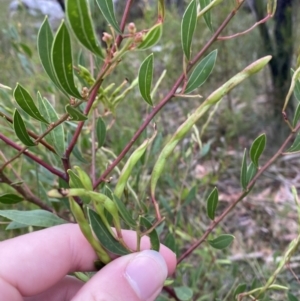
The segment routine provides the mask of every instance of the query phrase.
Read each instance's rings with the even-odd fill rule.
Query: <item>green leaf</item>
[[[70,116],[72,121],[84,121],[88,119],[86,115],[85,115],[77,109],[73,107],[69,104],[65,106],[66,111]]]
[[[253,142],[250,149],[250,157],[255,166],[258,167],[258,162],[259,158],[264,150],[266,145],[266,135],[264,134],[262,134],[256,138]]]
[[[71,45],[70,35],[64,22],[62,22],[54,38],[51,50],[51,60],[54,72],[58,81],[60,86],[62,87],[64,92],[78,99],[82,99],[82,97],[75,86],[73,75],[73,65]]]
[[[160,40],[162,33],[163,27],[162,23],[158,23],[150,29],[143,39],[143,41],[138,45],[137,49],[140,50],[144,50],[152,47]]]
[[[197,88],[204,84],[207,79],[211,73],[215,65],[216,60],[217,56],[217,49],[210,53],[198,63],[188,80],[187,85],[185,91],[186,94],[188,94],[195,90]]]
[[[208,240],[208,242],[213,248],[218,249],[223,249],[227,247],[231,244],[234,239],[234,236],[232,235],[227,234],[223,234],[221,235],[215,239],[211,240]]]
[[[248,286],[244,283],[242,283],[238,285],[234,292],[234,297],[235,299],[237,295],[242,293],[246,291],[247,287]]]
[[[300,133],[298,132],[296,137],[292,145],[287,151],[288,152],[295,152],[300,151]]]
[[[14,91],[14,97],[19,106],[29,115],[35,119],[45,123],[49,123],[45,119],[40,113],[32,98],[26,89],[25,89],[19,84],[18,83]]]
[[[292,294],[288,292],[288,301],[298,301],[298,298],[295,298],[297,297]]]
[[[197,192],[197,187],[195,186],[193,186],[190,190],[188,194],[184,200],[184,204],[183,202],[182,206],[186,206],[190,204],[193,200],[195,200]]]
[[[48,143],[54,147],[58,155],[62,157],[64,155],[65,147],[65,140],[64,129],[62,124],[60,124],[51,131],[45,138],[45,139]],[[51,104],[46,98],[42,98],[39,92],[38,95],[39,109],[43,117],[51,122],[55,122],[58,120],[58,116],[55,110]],[[47,129],[46,125],[42,124],[41,125],[43,132]]]
[[[150,239],[151,247],[152,250],[159,251],[160,247],[160,243],[158,235],[156,229],[154,228],[148,235]],[[147,229],[145,230],[149,230],[152,226],[152,225],[145,217],[141,216],[140,217],[140,225],[144,226]]]
[[[151,97],[151,90],[153,75],[153,53],[152,53],[143,61],[140,67],[138,77],[139,90],[143,98],[149,105],[153,106],[152,100]]]
[[[176,241],[174,235],[172,233],[168,233],[164,241],[164,245],[170,249],[175,253],[176,253]]]
[[[215,216],[215,212],[218,204],[218,189],[215,187],[210,194],[207,200],[207,213],[208,217],[212,220],[214,220]]]
[[[101,48],[101,46],[98,41],[94,31],[92,19],[87,0],[68,0],[65,5],[66,7],[66,14],[71,28],[74,34],[84,47],[91,51],[92,53],[104,58]]]
[[[50,227],[66,223],[66,221],[62,219],[50,212],[45,210],[41,210],[39,209],[37,210],[24,211],[14,210],[0,210],[0,216],[4,217],[10,220],[26,225],[30,226],[43,227]]]
[[[28,227],[28,225],[20,223],[13,221],[11,222],[10,222],[8,226],[4,229],[6,230],[10,230],[21,229],[27,227]]]
[[[106,136],[106,126],[102,118],[100,116],[97,120],[96,125],[96,134],[98,142],[98,148],[101,148],[104,144]]]
[[[174,290],[179,300],[184,301],[191,300],[193,296],[193,291],[190,287],[184,286],[180,286],[182,287],[174,287]]]
[[[298,79],[295,84],[294,93],[295,96],[298,101],[300,101],[300,79]]]
[[[137,224],[135,220],[133,219],[131,214],[129,210],[128,211],[125,205],[117,196],[113,195],[112,198],[117,207],[120,214],[127,225],[133,227],[133,228],[136,227]],[[109,194],[108,197],[110,197]],[[107,188],[106,189],[107,191]]]
[[[192,0],[189,4],[184,13],[181,24],[181,40],[183,51],[188,61],[189,59],[190,61],[191,49],[191,45],[194,32],[196,27],[197,21],[197,5],[196,0]]]
[[[242,163],[241,169],[240,180],[241,185],[244,191],[245,190],[246,190],[248,182],[247,181],[247,152],[245,148],[244,153]]]
[[[87,210],[90,223],[92,229],[95,235],[101,244],[102,245],[110,252],[117,255],[126,255],[130,253],[130,252],[121,245],[111,234],[107,229],[105,225],[102,221],[97,213],[92,210],[88,208]]]
[[[246,181],[248,186],[248,183],[252,180],[256,173],[258,169],[253,162],[251,162],[248,167],[247,170]]]
[[[13,115],[13,124],[14,130],[17,136],[20,140],[21,142],[27,146],[34,146],[37,144],[33,141],[32,141],[26,129],[25,124],[19,112],[18,112],[16,108]]]
[[[45,19],[40,28],[38,33],[37,42],[37,46],[40,59],[40,60],[45,71],[55,85],[60,89],[62,89],[62,88],[58,82],[55,74],[53,69],[51,57],[51,49],[53,42],[53,34],[51,28],[49,24],[48,17],[45,17]]]
[[[0,203],[5,204],[15,204],[20,202],[23,201],[23,197],[21,197],[18,195],[13,194],[9,193],[4,194],[0,195]]]
[[[295,112],[292,125],[294,126],[292,127],[296,127],[296,126],[300,118],[300,99],[299,102],[295,111]]]
[[[114,9],[113,2],[112,0],[96,0],[96,2],[102,13],[107,22],[120,34],[122,33],[121,29],[120,29],[119,25],[116,20]]]
[[[209,10],[208,12],[206,12],[203,16],[206,24],[210,30],[212,32],[213,32],[211,20],[211,14]],[[210,4],[211,0],[200,0],[200,5],[202,11],[206,6]]]

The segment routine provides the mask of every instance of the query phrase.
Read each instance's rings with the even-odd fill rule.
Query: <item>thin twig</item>
[[[243,35],[248,33],[258,26],[259,25],[265,23],[271,18],[274,17],[270,14],[269,13],[266,17],[261,20],[257,22],[252,26],[246,30],[242,32],[231,35],[230,36],[218,37],[218,40],[227,40],[235,38]]]
[[[48,170],[53,174],[59,177],[64,180],[66,180],[64,173],[58,170],[33,154],[28,151],[27,146],[26,149],[25,149],[20,146],[11,140],[1,133],[0,134],[0,139],[4,141],[6,144],[19,151],[19,153],[11,159],[4,163],[0,169],[0,173],[7,166],[20,156],[23,153],[34,161]]]

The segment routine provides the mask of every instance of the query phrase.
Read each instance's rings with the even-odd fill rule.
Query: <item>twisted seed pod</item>
[[[97,239],[95,239],[92,232],[89,224],[85,217],[81,207],[78,204],[72,197],[69,198],[70,208],[83,234],[95,251],[101,261],[106,264],[110,262],[111,260],[108,254],[102,246]]]
[[[138,161],[143,155],[146,150],[148,145],[153,141],[157,133],[156,130],[151,138],[145,140],[132,154],[127,161],[120,174],[119,179],[117,183],[113,194],[119,198],[121,198],[128,179],[132,172],[133,167],[135,166]]]
[[[180,126],[162,150],[152,171],[150,187],[151,187],[151,195],[154,199],[155,190],[158,180],[164,168],[167,159],[174,149],[178,143],[187,133],[197,121],[209,108],[220,101],[224,96],[245,79],[261,70],[271,59],[271,56],[266,56],[254,62],[248,66],[242,71],[237,74],[216,90],[199,106],[193,114],[189,116],[185,122]]]

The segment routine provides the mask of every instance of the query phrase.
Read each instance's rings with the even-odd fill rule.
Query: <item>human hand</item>
[[[38,231],[1,242],[0,247],[0,300],[11,301],[96,301],[151,301],[155,299],[161,290],[166,277],[174,272],[176,265],[176,258],[174,253],[166,247],[161,244],[160,253],[149,250],[150,246],[149,240],[142,238],[141,249],[146,251],[123,256],[114,260],[99,271],[85,284],[79,280],[66,274],[78,271],[94,271],[94,262],[97,258],[96,254],[85,238],[76,224],[66,224]],[[125,241],[130,248],[134,249],[136,245],[136,232],[124,230],[123,235]]]

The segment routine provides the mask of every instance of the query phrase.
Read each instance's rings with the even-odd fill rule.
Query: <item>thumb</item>
[[[102,269],[88,282],[84,285],[72,300],[73,301],[90,301],[94,300],[119,301],[129,300],[134,301],[153,301],[157,297],[161,290],[164,282],[168,274],[168,269],[165,261],[162,255],[156,251],[146,250],[139,253],[130,254],[116,259],[107,265]]]

